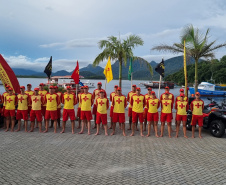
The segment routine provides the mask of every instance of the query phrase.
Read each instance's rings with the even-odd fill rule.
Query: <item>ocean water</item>
[[[21,86],[26,86],[28,83],[32,84],[32,89],[39,86],[40,83],[45,83],[47,82],[47,78],[18,78],[18,80]],[[131,90],[131,81],[127,80],[122,80],[122,94],[126,96]],[[112,81],[106,84],[106,88],[107,96],[109,97],[111,92],[115,91],[114,90],[114,85],[118,85],[120,81],[116,80],[112,80]],[[147,93],[147,89],[142,85],[139,83],[144,83],[145,81],[138,80],[134,80],[133,83],[134,84],[141,88],[141,94],[145,94]],[[89,82],[93,82],[95,85],[95,87],[97,83],[100,82],[102,83],[102,88],[105,89],[105,80],[89,80]],[[174,94],[175,97],[180,95],[179,94],[180,87],[176,87],[178,88],[170,89],[170,92]],[[222,97],[213,97],[213,98],[217,103],[221,104],[224,98]],[[208,105],[209,101],[206,97],[201,97],[206,105],[207,103]],[[0,89],[0,94],[1,94],[6,91],[5,90],[3,86],[1,84]],[[160,89],[160,94],[164,93],[165,91],[164,89]],[[89,91],[91,94],[95,88],[90,88]],[[157,97],[158,95],[158,89],[153,89],[156,93]],[[80,80],[83,82],[88,81],[85,79]]]

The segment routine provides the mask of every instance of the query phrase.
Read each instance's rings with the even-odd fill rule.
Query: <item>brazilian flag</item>
[[[161,75],[163,78],[164,76],[164,72],[165,66],[164,65],[164,61],[162,58],[162,61],[156,66],[155,71]]]
[[[128,80],[131,80],[131,76],[133,71],[132,64],[132,58],[131,56],[130,62],[128,74]]]
[[[49,79],[50,79],[50,78],[52,71],[52,57],[51,55],[50,60],[46,67],[45,68],[44,73],[46,73]]]

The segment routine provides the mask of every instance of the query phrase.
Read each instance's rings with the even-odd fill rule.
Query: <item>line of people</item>
[[[76,119],[74,106],[78,103],[77,115],[78,121],[78,129],[81,128],[79,134],[83,134],[86,127],[88,129],[88,133],[90,136],[91,125],[91,121],[94,117],[94,128],[97,130],[95,135],[99,135],[101,122],[106,135],[108,135],[107,118],[107,111],[110,106],[110,112],[111,124],[109,129],[113,129],[111,135],[114,135],[116,131],[116,123],[118,122],[123,135],[126,136],[125,127],[125,109],[129,103],[128,109],[129,125],[128,130],[132,130],[130,136],[135,136],[135,130],[138,130],[138,119],[140,124],[140,135],[144,137],[144,131],[148,131],[146,137],[150,136],[152,124],[156,137],[163,137],[165,123],[167,123],[168,131],[168,136],[172,138],[172,122],[173,118],[172,109],[175,102],[176,116],[175,115],[176,130],[176,137],[178,137],[181,121],[183,124],[183,129],[184,137],[187,138],[186,132],[187,112],[189,108],[188,99],[185,95],[183,89],[180,89],[180,94],[174,102],[174,95],[169,92],[169,87],[165,87],[165,92],[161,95],[160,99],[156,98],[155,92],[149,87],[147,94],[143,95],[141,93],[141,89],[135,85],[132,86],[132,91],[130,91],[126,98],[122,93],[122,89],[116,85],[114,87],[114,92],[110,93],[111,108],[106,92],[102,87],[102,83],[98,81],[97,88],[90,94],[88,86],[81,87],[80,92],[77,97],[71,90],[70,86],[67,87],[65,93],[58,92],[58,86],[50,86],[48,93],[44,88],[44,84],[40,83],[39,88],[34,88],[34,91],[31,90],[31,84],[27,84],[27,91],[23,85],[20,88],[21,93],[17,95],[13,94],[13,90],[10,86],[6,85],[6,92],[2,94],[1,99],[3,104],[2,115],[4,118],[4,128],[8,131],[11,124],[11,131],[14,131],[15,119],[15,114],[18,121],[18,127],[16,131],[21,131],[21,120],[24,120],[25,131],[28,132],[28,119],[31,123],[29,132],[33,132],[35,127],[39,127],[39,132],[42,132],[42,121],[44,117],[45,128],[44,133],[48,131],[50,119],[51,123],[50,127],[54,127],[54,132],[57,133],[57,124],[60,129],[61,111],[61,104],[63,104],[62,123],[62,129],[61,133],[64,133],[67,120],[70,118],[71,122],[72,133],[75,134],[75,121]],[[192,111],[192,138],[194,138],[195,125],[198,123],[199,127],[199,137],[202,138],[201,134],[203,123],[203,116],[202,112],[204,107],[204,103],[200,98],[198,91],[195,95],[195,99],[191,102],[190,107]],[[160,119],[161,123],[160,136],[158,134],[158,127],[159,115],[158,110],[161,105],[161,112]]]

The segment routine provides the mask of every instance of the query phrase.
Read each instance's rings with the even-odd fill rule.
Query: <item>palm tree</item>
[[[156,46],[151,49],[160,51],[169,52],[175,53],[175,54],[184,52],[184,39],[186,42],[186,54],[190,57],[194,58],[195,62],[195,92],[197,92],[198,88],[198,62],[201,57],[208,59],[209,58],[214,58],[214,51],[222,47],[226,46],[226,42],[225,44],[214,45],[216,41],[217,40],[211,41],[213,42],[208,43],[209,33],[209,28],[204,35],[200,32],[198,28],[194,29],[193,25],[189,25],[185,27],[184,28],[181,35],[181,42],[179,43],[175,43],[171,46],[162,44],[163,45]]]
[[[136,46],[143,45],[143,41],[139,36],[133,35],[131,35],[121,42],[121,40],[114,36],[110,36],[107,40],[100,40],[98,43],[100,49],[104,49],[95,59],[93,63],[93,66],[95,66],[99,65],[100,62],[104,60],[107,60],[109,56],[110,56],[112,60],[118,60],[119,62],[119,87],[121,87],[122,73],[122,65],[123,61],[126,67],[127,59],[132,57],[133,59],[133,61],[144,61],[152,74],[152,68],[151,66],[145,59],[138,57],[133,56],[133,51],[132,51]]]

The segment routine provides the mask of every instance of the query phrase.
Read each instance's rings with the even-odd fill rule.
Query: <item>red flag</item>
[[[79,64],[77,60],[77,65],[74,71],[71,76],[72,79],[73,77],[75,84],[79,84]]]
[[[17,77],[16,78],[15,74],[8,64],[2,56],[0,53],[0,78],[4,86],[4,88],[6,84],[10,86],[12,89],[13,87],[14,92],[16,93],[20,93],[20,87]]]

